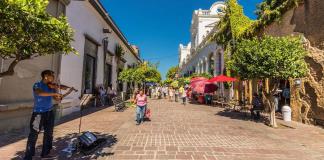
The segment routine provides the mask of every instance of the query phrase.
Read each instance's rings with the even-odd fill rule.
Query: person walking
[[[42,159],[51,158],[55,158],[55,156],[51,155],[50,152],[52,148],[53,137],[54,121],[55,120],[53,108],[53,104],[52,99],[59,101],[65,96],[69,94],[75,88],[71,87],[72,88],[62,85],[57,85],[53,84],[54,78],[55,80],[54,72],[50,70],[44,70],[41,74],[42,80],[34,84],[33,87],[34,104],[33,111],[30,122],[30,132],[28,137],[25,155],[23,160],[32,160],[32,158],[35,154],[35,147],[38,135],[42,129],[44,129],[44,133],[42,150],[41,157]],[[69,88],[71,89],[64,95],[57,93],[59,89],[66,90]]]
[[[185,105],[186,105],[186,100],[187,94],[185,89],[183,88],[185,87],[180,87],[179,90],[180,96],[181,94],[182,104]]]
[[[136,114],[137,120],[137,121],[136,125],[140,125],[143,122],[144,116],[145,111],[147,103],[147,97],[144,93],[143,90],[140,90],[136,97],[135,101],[137,106]]]
[[[165,86],[164,85],[162,92],[163,90],[163,94],[165,100],[167,97],[168,88]]]
[[[173,88],[170,87],[169,90],[169,99],[172,103],[173,99],[174,93],[173,91]]]
[[[280,92],[278,91],[276,91],[273,96],[275,109],[275,112],[279,112],[280,111],[279,108],[280,94]]]
[[[161,87],[157,87],[156,90],[156,99],[159,99],[160,94],[159,96],[160,92],[159,94],[160,88]]]
[[[113,104],[112,100],[113,96],[112,89],[112,85],[110,84],[107,89],[106,91],[108,103],[109,107],[110,106]]]
[[[179,91],[180,90],[176,89],[174,91],[175,98],[175,102],[178,102],[179,96]]]
[[[151,91],[153,99],[156,99],[156,88],[154,86]]]
[[[102,107],[106,105],[106,100],[105,102],[106,99],[106,95],[107,97],[106,92],[106,90],[105,90],[103,85],[102,84],[99,88],[100,99],[101,105]]]
[[[136,110],[137,109],[136,98],[139,93],[139,90],[137,89],[135,89],[132,95],[131,102],[134,103],[132,104],[136,106]],[[135,120],[137,123],[137,114],[135,114]]]

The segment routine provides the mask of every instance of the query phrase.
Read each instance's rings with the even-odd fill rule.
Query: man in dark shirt
[[[52,149],[53,134],[54,122],[54,116],[52,99],[61,100],[62,96],[61,94],[57,93],[56,89],[51,88],[47,85],[54,81],[54,71],[46,70],[41,73],[42,81],[36,82],[33,86],[34,106],[32,115],[30,123],[30,132],[28,138],[25,156],[23,160],[32,160],[32,158],[35,154],[35,147],[38,136],[38,134],[43,127],[44,132],[43,145],[42,150],[41,157],[45,159],[47,158],[51,158],[50,154],[50,150]],[[68,89],[66,88],[60,88],[63,89]]]
[[[252,102],[252,107],[250,111],[251,111],[251,118],[256,120],[260,120],[261,116],[260,115],[260,111],[264,110],[263,109],[263,106],[262,101],[256,92],[255,94],[254,92]]]

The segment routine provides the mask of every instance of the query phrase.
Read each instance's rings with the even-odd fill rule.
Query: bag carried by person
[[[146,109],[145,114],[145,118],[150,119],[151,117],[151,111],[148,107],[148,109]]]

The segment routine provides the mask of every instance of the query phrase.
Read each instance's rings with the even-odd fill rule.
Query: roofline
[[[114,32],[118,35],[125,44],[127,47],[136,58],[141,62],[143,62],[142,61],[135,52],[133,48],[132,48],[128,42],[128,41],[116,24],[112,18],[108,13],[106,9],[103,7],[102,3],[98,0],[89,0],[90,4],[94,7],[106,22],[109,26],[110,25]]]

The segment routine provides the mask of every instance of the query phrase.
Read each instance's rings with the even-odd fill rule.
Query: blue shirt
[[[37,112],[40,113],[44,112],[51,111],[53,106],[52,101],[52,97],[50,96],[40,96],[35,93],[36,89],[39,89],[43,91],[44,92],[51,93],[55,93],[55,90],[48,87],[49,86],[41,81],[37,82],[33,85],[34,107],[33,112]]]

